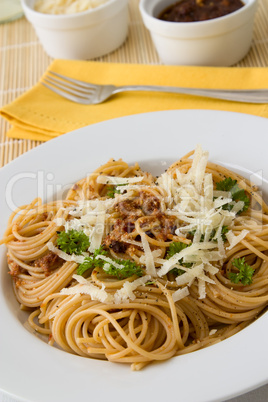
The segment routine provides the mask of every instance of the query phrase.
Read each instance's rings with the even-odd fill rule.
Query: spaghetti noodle
[[[38,332],[48,336],[50,345],[54,343],[64,350],[81,356],[131,364],[132,370],[139,370],[152,361],[164,360],[212,345],[236,333],[254,321],[264,310],[268,303],[268,208],[254,185],[236,173],[208,161],[208,154],[199,145],[195,151],[188,153],[157,178],[141,170],[138,164],[131,166],[121,160],[110,160],[88,177],[77,182],[70,190],[65,199],[44,204],[38,199],[16,210],[9,219],[7,230],[1,242],[6,244],[8,264],[13,280],[16,298],[23,307],[30,310],[29,323]]]

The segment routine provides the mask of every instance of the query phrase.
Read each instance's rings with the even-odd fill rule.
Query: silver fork
[[[195,88],[174,87],[162,86],[145,86],[137,85],[125,86],[103,85],[98,85],[85,82],[70,78],[52,71],[49,71],[49,75],[44,78],[42,84],[49,89],[67,99],[77,103],[88,105],[101,103],[115,94],[124,91],[150,91],[186,94],[205,97],[245,103],[268,103],[268,89],[236,90],[207,89]]]

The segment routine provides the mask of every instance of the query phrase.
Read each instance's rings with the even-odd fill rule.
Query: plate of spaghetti
[[[186,110],[157,112],[120,118],[83,128],[46,143],[13,161],[0,172],[2,193],[1,228],[1,272],[0,313],[3,324],[0,341],[1,355],[0,386],[2,390],[27,401],[68,401],[85,397],[135,401],[139,398],[174,399],[174,395],[185,402],[225,400],[268,383],[267,359],[268,347],[265,336],[268,330],[267,308],[268,304],[268,165],[265,153],[265,146],[268,124],[265,119],[234,113]],[[163,379],[168,379],[166,386],[157,384]]]

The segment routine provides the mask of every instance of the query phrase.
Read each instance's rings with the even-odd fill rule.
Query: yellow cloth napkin
[[[97,105],[79,105],[63,98],[46,88],[39,82],[38,84],[11,103],[5,106],[0,110],[0,114],[10,122],[13,126],[7,135],[10,137],[44,141],[81,127],[102,121],[127,115],[155,111],[177,109],[202,109],[232,111],[268,117],[268,104],[246,104],[216,100],[206,98],[172,94],[145,92],[126,92],[118,94],[101,104]],[[129,64],[105,63],[96,62],[65,60],[54,60],[48,69],[73,78],[99,84],[110,84],[119,85],[138,84],[180,86],[190,87],[247,89],[254,88],[268,88],[268,68],[237,68],[172,66]]]

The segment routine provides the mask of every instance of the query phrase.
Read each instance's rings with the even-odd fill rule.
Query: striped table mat
[[[10,102],[33,86],[45,71],[52,60],[44,51],[38,40],[32,27],[24,17],[16,21],[0,25],[0,107]],[[153,64],[161,64],[153,45],[149,34],[143,25],[139,12],[138,7],[139,0],[129,0],[129,33],[128,38],[124,45],[114,52],[96,60],[106,62],[134,63]],[[255,20],[253,42],[250,52],[237,66],[242,67],[268,67],[268,0],[259,0],[258,8]],[[0,118],[0,167],[12,160],[23,153],[39,145],[39,142],[27,140],[15,140],[7,139],[6,134],[10,127],[6,121]]]

